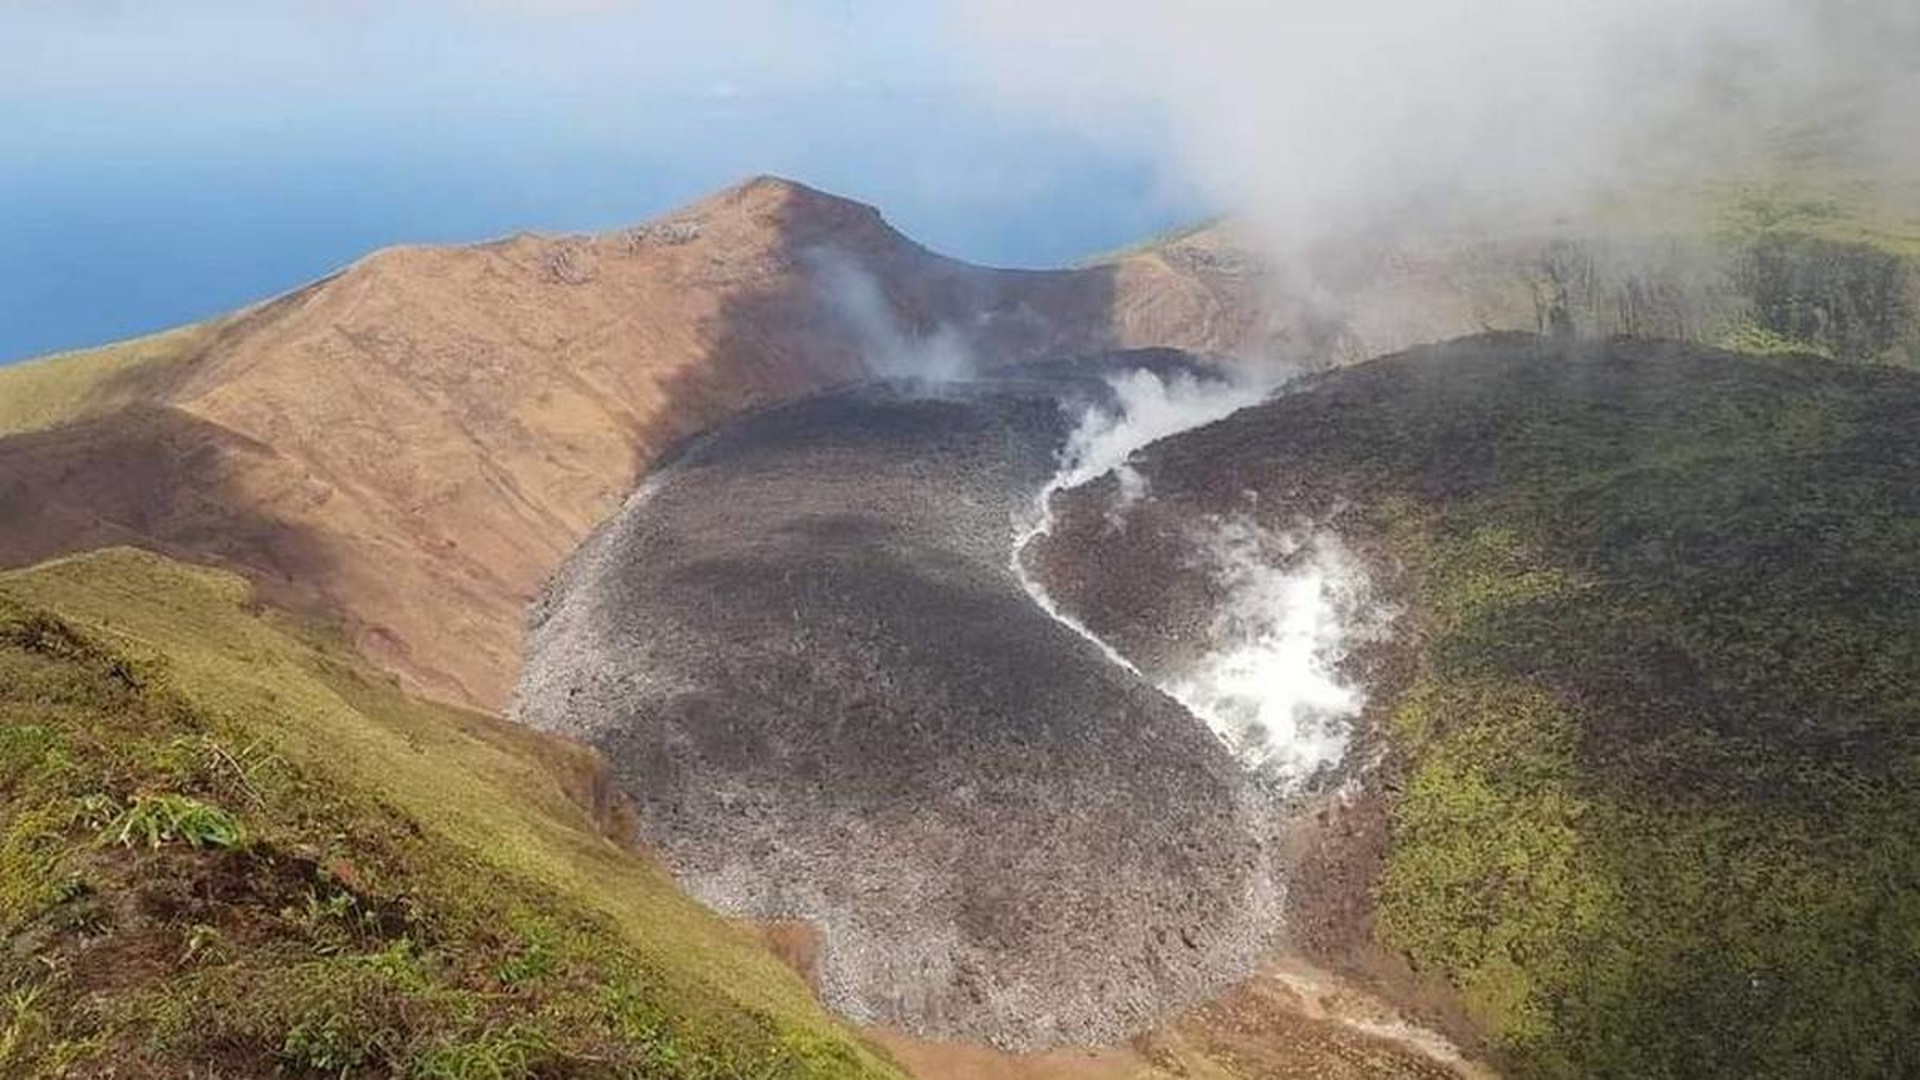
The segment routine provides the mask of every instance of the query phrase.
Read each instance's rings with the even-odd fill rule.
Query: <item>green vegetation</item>
[[[1720,348],[1756,356],[1812,355],[1825,359],[1835,359],[1830,349],[1811,341],[1798,340],[1765,325],[1750,316],[1738,319],[1723,328],[1713,345]]]
[[[1649,345],[1542,356],[1533,344],[1495,341],[1365,368],[1332,379],[1300,405],[1331,421],[1303,437],[1297,460],[1350,478],[1413,571],[1421,668],[1392,718],[1408,771],[1377,896],[1380,938],[1452,981],[1516,1075],[1563,1077],[1809,1077],[1914,1075],[1920,1068],[1920,446],[1920,377],[1803,358],[1750,359]]]
[[[1794,170],[1767,181],[1751,179],[1712,186],[1707,193],[1709,210],[1722,237],[1738,241],[1769,235],[1798,235],[1842,245],[1857,245],[1904,258],[1920,260],[1920,185],[1909,185],[1910,191],[1889,190],[1887,185],[1831,174]]]
[[[238,848],[242,846],[244,831],[231,813],[194,799],[172,794],[136,795],[133,804],[108,826],[107,836],[125,846],[143,845],[149,848],[158,848],[170,843],[183,842],[192,847]]]
[[[0,367],[0,436],[49,428],[92,417],[150,399],[183,371],[212,332],[211,324],[200,324],[88,350],[72,352]]]
[[[1713,191],[1708,203],[1719,245],[1733,257],[1732,277],[1748,310],[1723,332],[1716,344],[1761,355],[1794,352],[1920,367],[1920,217],[1891,209],[1888,196],[1857,181],[1802,176],[1767,183],[1743,183]]]
[[[754,936],[687,901],[660,870],[604,837],[589,809],[595,762],[586,751],[483,716],[409,700],[329,636],[257,607],[240,579],[119,549],[0,576],[0,930],[0,1075],[520,1077],[845,1077],[898,1075],[886,1060],[831,1021]]]

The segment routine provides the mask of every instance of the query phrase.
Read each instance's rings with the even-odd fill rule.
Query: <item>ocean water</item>
[[[575,113],[550,100],[522,111],[359,112],[207,121],[95,107],[0,102],[7,138],[0,141],[0,363],[128,337],[207,317],[289,290],[388,244],[475,241],[523,230],[562,232],[608,229],[640,221],[751,175],[774,172],[877,205],[900,229],[936,250],[983,263],[1031,267],[1056,265],[1128,243],[1203,215],[1199,200],[1168,189],[1148,156],[1071,132],[1024,126],[964,98],[852,90],[736,99],[723,94],[643,100],[611,119],[603,101]]]

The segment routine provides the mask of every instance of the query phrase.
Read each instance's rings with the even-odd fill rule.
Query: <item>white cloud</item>
[[[1552,216],[1583,210],[1595,195],[1623,182],[1746,164],[1781,126],[1807,115],[1840,116],[1832,102],[1850,93],[1865,109],[1855,144],[1881,156],[1910,152],[1911,107],[1920,103],[1920,5],[1904,0],[1285,0],[1267,3],[1226,0],[976,0],[950,6],[953,30],[975,52],[978,82],[1023,110],[1050,111],[1064,122],[1157,141],[1168,161],[1284,243],[1301,244],[1320,234],[1377,224],[1410,211]]]

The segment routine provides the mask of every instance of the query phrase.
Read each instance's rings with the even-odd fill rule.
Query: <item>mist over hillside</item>
[[[1912,56],[1920,43],[1920,14],[1900,3],[1709,0],[1679,7],[1650,0],[1578,0],[1553,4],[1365,0],[1345,5],[1201,3],[1183,6],[1054,2],[989,4],[954,19],[986,57],[981,77],[1025,110],[1071,116],[1114,128],[1143,127],[1166,148],[1167,158],[1254,225],[1274,251],[1299,256],[1326,239],[1458,224],[1495,232],[1596,215],[1624,197],[1682,194],[1702,182],[1764,181],[1779,170],[1836,168],[1866,183],[1911,187],[1917,154],[1907,131],[1920,86]]]

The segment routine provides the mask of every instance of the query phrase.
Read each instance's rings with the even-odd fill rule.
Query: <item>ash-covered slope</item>
[[[1245,974],[1277,925],[1262,803],[1239,766],[1201,724],[1032,603],[1009,561],[1014,527],[1054,468],[1067,428],[1059,402],[1102,393],[1101,369],[1182,363],[1167,353],[1037,369],[924,397],[886,386],[839,392],[764,412],[700,439],[652,477],[568,562],[535,612],[517,714],[532,725],[577,736],[604,750],[639,803],[641,830],[695,895],[734,913],[811,919],[824,933],[820,977],[827,1002],[859,1019],[1020,1048],[1113,1041]]]

